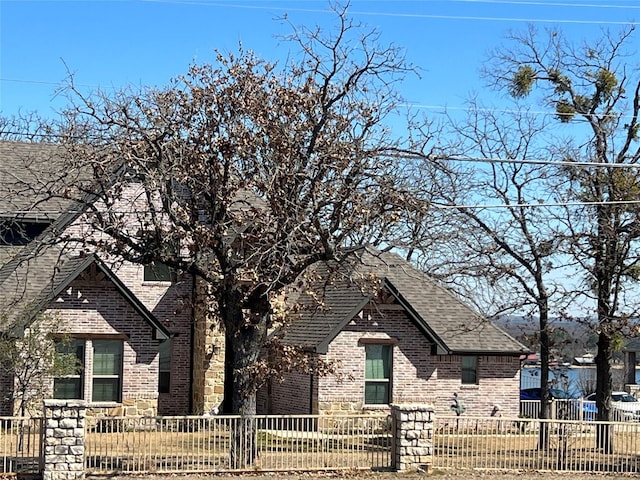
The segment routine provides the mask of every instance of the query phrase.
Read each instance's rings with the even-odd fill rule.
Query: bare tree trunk
[[[594,275],[596,283],[598,326],[598,350],[595,358],[596,370],[596,396],[597,420],[607,422],[611,421],[611,407],[612,379],[611,366],[613,355],[612,335],[614,326],[613,317],[616,308],[612,298],[614,291],[614,276],[618,266],[618,257],[620,253],[620,247],[616,234],[616,223],[617,213],[612,207],[604,206],[599,206],[597,210],[597,229],[594,241],[595,246]],[[613,430],[610,424],[603,424],[597,429],[596,446],[604,453],[613,453]],[[596,184],[599,199],[610,199],[602,193],[604,188],[596,177]]]
[[[551,408],[551,397],[549,389],[549,372],[550,350],[551,343],[548,330],[548,313],[547,302],[539,302],[539,311],[540,315],[539,322],[540,344],[540,361],[541,365],[540,382],[541,391],[540,406],[540,419],[549,419]],[[549,447],[549,422],[541,422],[540,427],[538,449],[546,451]]]
[[[602,328],[599,335],[598,342],[598,352],[595,358],[596,370],[596,391],[597,421],[611,421],[611,403],[612,381],[611,369],[612,351],[611,339],[606,328]],[[613,440],[613,427],[609,424],[602,424],[598,426],[596,438],[596,446],[604,453],[613,453],[614,449]]]
[[[232,440],[230,456],[231,469],[244,469],[253,464],[257,456],[256,393],[257,387],[255,375],[252,369],[259,358],[266,333],[266,323],[268,312],[266,297],[260,300],[257,306],[261,312],[254,312],[247,318],[240,302],[233,300],[241,298],[231,291],[224,304],[226,308],[222,313],[225,320],[226,352],[225,367],[225,412],[241,416],[232,428]]]

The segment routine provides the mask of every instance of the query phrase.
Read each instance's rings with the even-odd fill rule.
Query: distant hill
[[[587,352],[596,353],[596,347],[597,337],[593,331],[583,320],[577,320],[555,319],[549,322],[551,326],[552,350],[555,359],[571,362],[574,358],[582,355]],[[494,320],[495,324],[523,343],[534,351],[539,351],[538,331],[539,327],[537,318],[517,316],[502,316]]]

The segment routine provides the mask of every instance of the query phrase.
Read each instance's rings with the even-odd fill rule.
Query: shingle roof
[[[285,328],[284,342],[324,352],[333,339],[359,311],[371,301],[375,301],[377,291],[383,287],[402,306],[415,324],[437,347],[438,353],[467,354],[517,355],[529,351],[526,347],[477,313],[428,276],[395,254],[378,252],[372,249],[366,249],[357,257],[335,269],[324,264],[315,266],[306,276],[315,279],[312,287],[297,295],[295,299],[302,307],[291,324]]]
[[[96,255],[76,256],[69,256],[61,244],[43,245],[35,256],[33,250],[27,248],[10,262],[0,269],[0,313],[2,320],[0,331],[20,335],[23,328],[30,322],[75,279],[92,264],[96,264],[97,268],[106,275],[120,293],[153,329],[155,338],[168,338],[169,332],[104,263]]]
[[[0,218],[20,218],[31,221],[50,221],[56,218],[72,205],[72,201],[62,197],[63,189],[72,187],[88,178],[80,179],[79,175],[87,175],[89,172],[81,172],[65,168],[61,148],[53,144],[0,141]]]

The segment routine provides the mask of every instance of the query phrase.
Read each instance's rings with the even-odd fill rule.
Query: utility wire
[[[558,167],[564,166],[569,167],[615,169],[624,168],[636,169],[640,168],[640,157],[637,163],[615,163],[593,162],[567,161],[561,161],[542,159],[521,159],[492,157],[477,157],[453,155],[451,156],[442,155],[399,153],[395,154],[387,153],[379,156],[382,158],[390,158],[406,160],[448,161],[467,163],[509,164],[524,165],[542,165]],[[64,135],[45,133],[29,133],[10,131],[4,131],[3,134],[27,137],[38,137],[59,138]],[[10,143],[12,140],[5,140]],[[0,144],[4,141],[0,139]]]
[[[482,112],[495,113],[510,113],[514,114],[523,113],[528,115],[541,116],[557,116],[558,112],[550,110],[526,110],[526,105],[524,109],[508,108],[480,107],[475,106],[443,105],[424,104],[415,102],[405,102],[398,105],[400,107],[429,110],[441,110],[435,114],[439,114],[446,115],[448,111]],[[43,84],[55,86],[61,88],[67,84],[60,82],[14,79],[0,77],[0,82],[5,82],[31,84]],[[633,114],[625,114],[613,113],[609,114],[587,113],[576,114],[575,118],[580,119],[585,117],[604,118],[636,118]],[[99,85],[79,84],[77,86],[96,89],[104,88]],[[116,89],[119,87],[110,86],[109,89]]]
[[[640,205],[640,200],[621,200],[619,201],[600,201],[560,202],[500,204],[450,204],[434,202],[428,204],[430,207],[443,210],[456,210],[479,209],[489,210],[500,209],[531,208],[547,208],[597,206],[615,206]],[[16,217],[31,215],[38,215],[55,217],[62,214],[82,214],[82,211],[68,210],[40,210],[36,211],[26,210],[6,210],[0,212],[0,216],[5,217],[9,216]],[[126,211],[115,211],[109,210],[109,213],[117,215],[130,215],[135,214],[137,217],[151,212],[144,210]]]
[[[477,163],[487,163],[491,164],[500,163],[530,165],[565,166],[569,167],[608,168],[640,168],[640,163],[611,163],[595,162],[561,161],[538,159],[519,159],[497,158],[473,157],[460,156],[420,155],[401,155],[387,155],[388,157],[397,158],[403,158],[409,160],[419,159]]]
[[[348,11],[349,15],[356,15],[382,17],[438,19],[447,20],[462,20],[485,21],[541,23],[576,24],[613,25],[638,25],[640,22],[632,21],[600,20],[553,19],[551,18],[529,18],[477,16],[425,14],[419,13],[397,13],[393,12],[357,10],[349,9]],[[145,0],[154,3],[161,3],[185,5],[204,6],[216,8],[230,8],[260,10],[275,10],[288,12],[321,13],[329,14],[334,12],[330,9],[314,8],[306,8],[285,6],[210,2],[191,0]],[[514,3],[515,4],[523,5],[523,3]],[[619,8],[625,8],[623,5]]]
[[[527,208],[543,207],[547,208],[556,207],[572,207],[595,206],[618,205],[640,205],[640,200],[630,200],[626,201],[587,202],[565,202],[543,203],[529,203],[507,204],[488,204],[466,205],[436,204],[431,204],[431,206],[440,209],[504,209]]]

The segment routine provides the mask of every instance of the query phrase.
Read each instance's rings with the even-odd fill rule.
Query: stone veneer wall
[[[193,375],[192,392],[193,412],[197,414],[208,413],[220,408],[224,399],[225,344],[225,336],[218,320],[212,316],[206,307],[210,303],[207,287],[202,281],[196,280],[196,298],[194,312],[193,345]]]
[[[398,471],[413,470],[421,469],[425,471],[429,470],[432,463],[433,447],[433,435],[434,407],[427,405],[399,405],[393,404],[391,408],[393,427],[392,450],[392,458],[393,468]]]
[[[114,407],[108,406],[103,407],[97,406],[92,406],[88,409],[87,416],[101,417],[140,416],[158,416],[158,394],[148,393],[150,394],[141,394],[123,399],[121,404]]]
[[[44,423],[45,421],[43,480],[73,480],[85,477],[85,444],[84,440],[86,408],[86,402],[77,400],[44,400]]]

